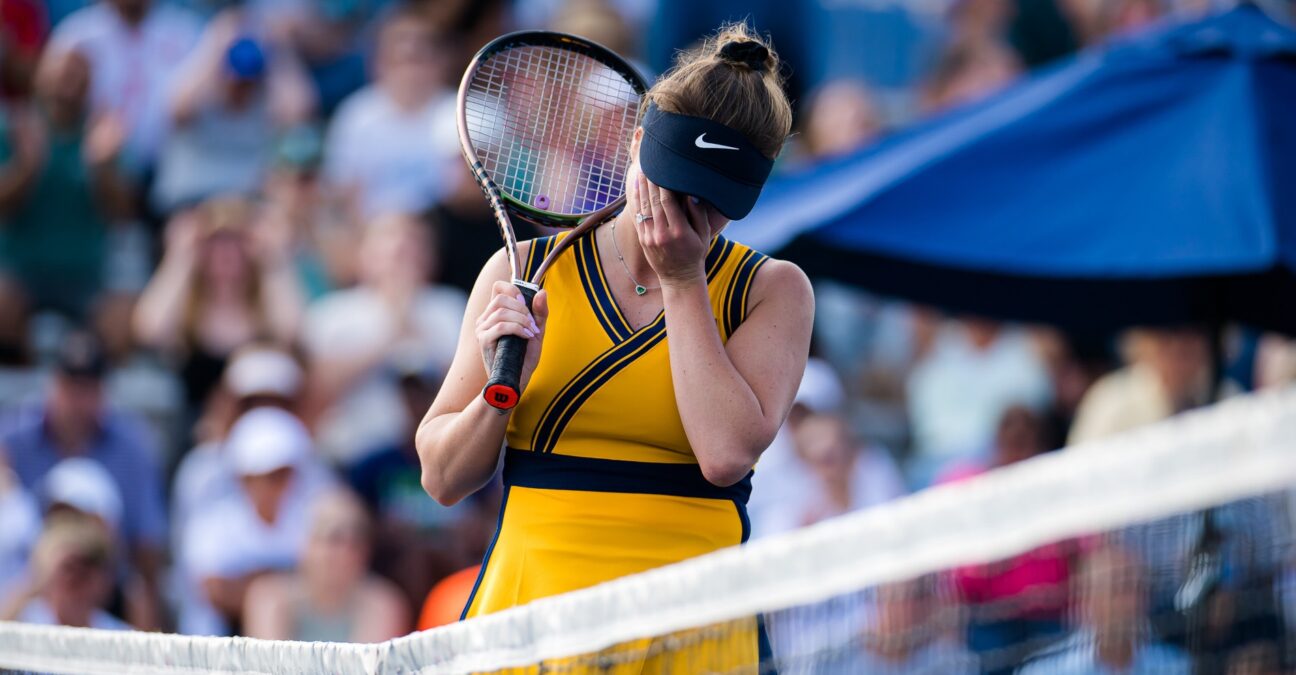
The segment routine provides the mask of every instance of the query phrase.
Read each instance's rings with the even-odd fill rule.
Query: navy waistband
[[[745,506],[750,495],[752,472],[731,487],[719,487],[707,481],[698,465],[613,460],[534,452],[507,448],[503,473],[504,485],[545,489],[648,494],[731,500]]]

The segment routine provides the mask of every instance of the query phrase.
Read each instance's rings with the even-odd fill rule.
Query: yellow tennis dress
[[[549,316],[541,359],[509,422],[503,476],[505,491],[496,533],[463,616],[475,617],[697,556],[746,541],[750,530],[745,507],[752,475],[726,489],[710,484],[703,476],[688,441],[676,404],[669,360],[669,342],[664,314],[636,331],[627,323],[609,288],[593,237],[584,237],[555,261],[543,282],[548,292]],[[744,320],[751,283],[767,256],[719,236],[711,244],[706,259],[708,290],[721,339],[726,340]],[[526,262],[526,278],[565,233],[533,240]],[[750,649],[727,646],[726,653],[745,652],[744,661],[754,664],[764,631],[748,630]]]

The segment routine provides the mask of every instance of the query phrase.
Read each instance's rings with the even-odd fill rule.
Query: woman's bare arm
[[[707,480],[718,485],[731,485],[745,476],[774,437],[791,407],[808,355],[814,307],[813,294],[808,280],[796,265],[772,259],[759,270],[753,283],[750,313],[726,343],[721,342],[704,281],[690,285],[663,285],[666,319],[670,329],[670,361],[676,399],[687,436]]]
[[[485,403],[481,396],[487,377],[484,363],[492,358],[494,343],[504,334],[518,335],[529,340],[522,384],[524,388],[538,360],[547,310],[547,298],[542,291],[534,301],[534,325],[516,289],[509,282],[508,264],[501,250],[485,265],[470,295],[458,344],[453,362],[437,396],[418,428],[415,443],[421,462],[423,487],[438,502],[448,505],[456,503],[478,489],[489,480],[498,465],[509,418]],[[525,257],[529,243],[519,243],[519,255]]]
[[[749,314],[727,342],[722,342],[709,299],[704,265],[705,251],[714,234],[709,215],[702,206],[656,186],[639,174],[630,198],[632,212],[640,213],[649,204],[653,216],[635,224],[641,245],[661,282],[664,308],[670,336],[670,364],[677,407],[691,446],[706,480],[718,485],[731,485],[748,473],[778,431],[791,405],[807,360],[815,301],[809,281],[795,264],[771,260],[758,270],[749,297]]]

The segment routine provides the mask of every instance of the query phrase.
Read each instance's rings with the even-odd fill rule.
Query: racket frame
[[[589,214],[562,214],[540,209],[513,198],[493,181],[478,156],[468,131],[467,106],[468,94],[479,68],[493,56],[508,49],[532,46],[565,49],[584,54],[621,75],[641,99],[638,116],[642,116],[642,97],[647,91],[647,83],[634,67],[606,47],[577,36],[549,31],[521,31],[504,35],[489,42],[476,53],[463,74],[457,96],[457,124],[462,154],[493,212],[503,240],[511,281],[520,290],[529,310],[532,298],[539,290],[545,274],[555,259],[578,239],[619,213],[627,203],[624,193],[605,206]],[[515,406],[520,395],[518,388],[521,366],[526,347],[526,339],[507,334],[498,341],[493,365],[483,395],[488,404],[504,412]],[[542,262],[530,280],[522,278],[521,262],[517,252],[517,239],[510,214],[530,223],[545,227],[570,229],[570,234],[557,243]]]

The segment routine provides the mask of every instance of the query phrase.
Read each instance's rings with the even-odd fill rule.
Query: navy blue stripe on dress
[[[738,268],[729,279],[724,291],[719,309],[721,314],[720,318],[726,339],[732,333],[734,327],[731,321],[731,314],[729,310],[732,304],[732,297],[743,267],[754,255],[755,251],[749,249],[743,253],[738,262]]]
[[[738,505],[745,538],[749,529],[745,515],[745,507],[751,492],[751,472],[736,484],[726,487],[716,486],[705,479],[697,463],[678,464],[616,460],[556,454],[545,454],[510,448],[505,453],[503,477],[505,486],[558,490],[646,494],[729,500]]]
[[[735,300],[737,304],[738,319],[734,326],[735,330],[745,321],[747,314],[749,294],[760,268],[771,259],[767,256],[758,252],[753,266],[743,282],[739,296]]]
[[[713,279],[728,257],[733,248],[733,243],[722,236],[717,235],[710,246],[708,252],[705,262],[705,268],[707,271],[707,279],[708,283]]]
[[[588,366],[559,393],[537,426],[532,449],[541,452],[552,452],[565,428],[585,401],[614,376],[643,354],[649,351],[666,338],[666,327],[663,313],[659,315],[655,321],[642,329],[630,339],[605,352]]]
[[[749,250],[731,280],[726,297],[726,301],[724,306],[726,334],[731,336],[745,318],[747,292],[756,271],[765,260],[766,256],[754,250]]]
[[[533,278],[535,272],[541,263],[554,235],[533,239],[529,248],[528,254],[522,277],[528,281]]]
[[[577,252],[577,266],[581,281],[593,312],[613,344],[627,340],[633,332],[621,317],[601,272],[601,268],[597,259],[598,253],[593,237],[584,237],[576,244]]]
[[[503,490],[496,529],[486,551],[477,576],[467,601],[460,615],[460,621],[465,620],[471,608],[486,572],[494,549],[501,533],[505,515],[505,510],[508,502],[509,488],[506,484]]]
[[[773,652],[766,625],[765,616],[762,614],[757,615],[757,629],[758,655],[761,675],[778,675],[779,671],[775,665]]]

